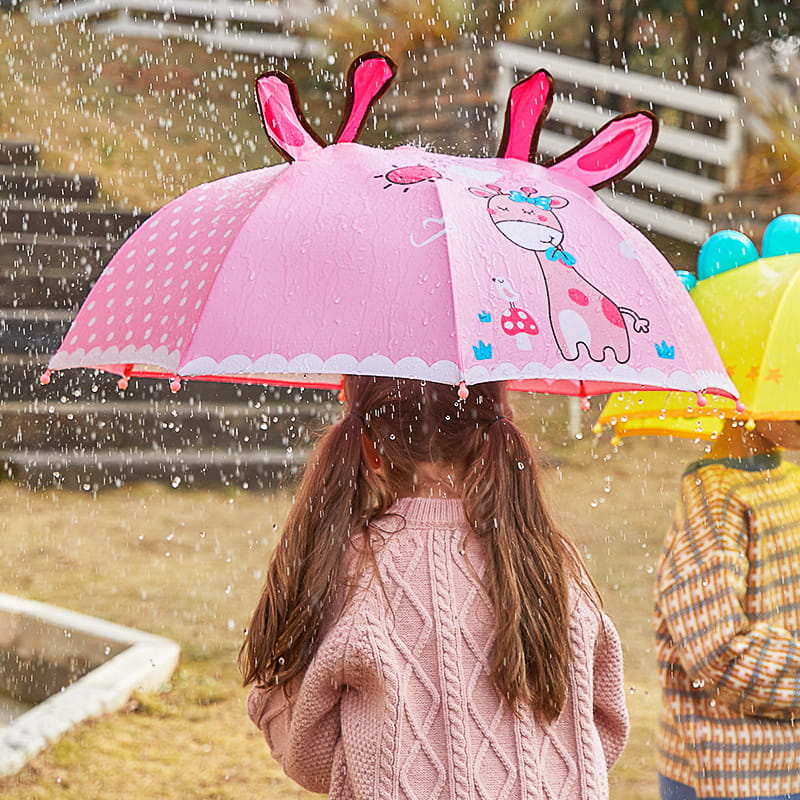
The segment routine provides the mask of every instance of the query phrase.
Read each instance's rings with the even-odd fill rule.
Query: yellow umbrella
[[[600,433],[606,425],[613,427],[615,438],[652,435],[671,436],[682,438],[712,440],[721,432],[725,419],[738,417],[733,401],[699,407],[693,394],[681,392],[625,392],[615,393],[610,396],[595,426],[595,432]]]
[[[744,419],[750,425],[757,419],[800,419],[800,215],[786,215],[772,221],[765,232],[761,258],[748,238],[735,231],[724,231],[713,235],[702,247],[698,261],[698,280],[691,290],[691,294],[717,346],[725,366],[740,392],[740,403],[725,398],[711,397],[702,405],[703,400],[685,392],[624,392],[611,395],[595,427],[596,432],[611,424],[617,437],[636,435],[668,435],[709,440],[715,438],[721,430],[725,419]]]

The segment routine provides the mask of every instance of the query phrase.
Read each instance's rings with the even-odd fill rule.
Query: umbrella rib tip
[[[707,398],[705,396],[702,391],[698,391],[694,394],[696,394],[696,400],[698,407],[702,408],[706,406],[708,402]]]

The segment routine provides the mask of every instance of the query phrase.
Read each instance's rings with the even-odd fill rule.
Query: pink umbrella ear
[[[540,70],[514,85],[510,91],[505,117],[503,133],[497,156],[505,158],[515,158],[526,161],[534,160],[541,128],[552,104],[553,86],[553,79],[546,70]]]
[[[260,76],[256,83],[256,97],[266,132],[273,146],[290,162],[321,149],[326,144],[311,127],[302,113],[295,85],[287,75],[278,71],[270,71]]]
[[[552,172],[567,175],[596,190],[625,175],[637,166],[653,148],[658,132],[658,121],[651,112],[635,112],[616,117],[604,126],[595,134],[585,139],[574,148],[544,165]]]
[[[335,142],[354,142],[359,138],[366,123],[366,117],[371,107],[387,90],[395,76],[397,69],[393,61],[387,56],[373,51],[361,55],[352,63],[348,72],[348,87],[346,108],[344,118],[334,139]]]

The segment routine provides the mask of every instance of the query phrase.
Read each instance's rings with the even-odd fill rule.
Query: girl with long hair
[[[515,423],[503,383],[470,386],[468,397],[460,400],[452,386],[414,380],[350,375],[343,382],[345,413],[315,447],[267,573],[266,581],[239,656],[245,684],[252,684],[247,708],[287,775],[311,791],[328,793],[333,800],[384,798],[561,798],[596,800],[608,797],[608,770],[621,752],[628,733],[619,639],[573,546],[553,524],[543,502],[533,450]]]

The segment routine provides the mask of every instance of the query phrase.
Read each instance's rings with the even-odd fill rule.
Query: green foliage
[[[333,0],[311,24],[312,31],[330,43],[332,51],[341,64],[367,49],[377,49],[400,57],[424,46],[448,46],[465,39],[471,40],[478,46],[490,44],[496,40],[530,38],[542,39],[565,19],[575,15],[575,5],[555,0],[427,0]]]

